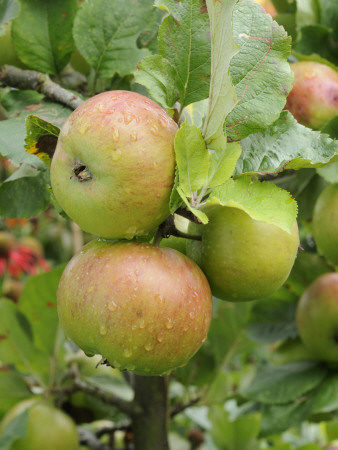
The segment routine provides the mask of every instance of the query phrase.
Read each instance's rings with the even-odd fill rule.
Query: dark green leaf
[[[323,413],[335,411],[338,409],[338,375],[333,375],[329,377],[321,384],[314,397],[314,402],[313,413]]]
[[[331,29],[326,27],[322,25],[317,24],[315,25],[309,25],[301,28],[300,33],[301,36],[294,46],[294,49],[297,54],[311,56],[315,54],[335,64],[338,64],[338,53],[335,42],[333,41],[332,36]]]
[[[21,0],[21,8],[20,15],[13,21],[12,36],[16,51],[21,60],[30,68],[46,73],[58,75],[69,61],[71,52],[75,49],[72,36],[72,29],[74,17],[77,9],[77,0],[37,0],[33,1],[27,0]]]
[[[0,367],[0,396],[1,400],[0,407],[0,416],[5,413],[13,406],[20,401],[30,396],[31,394],[26,384],[21,376],[16,372],[12,369],[4,367]]]
[[[255,377],[247,388],[242,391],[242,395],[250,400],[261,402],[265,404],[284,404],[296,400],[304,394],[310,391],[320,384],[326,375],[327,371],[326,367],[317,363],[316,361],[296,361],[284,365],[274,366],[264,366],[258,369]]]

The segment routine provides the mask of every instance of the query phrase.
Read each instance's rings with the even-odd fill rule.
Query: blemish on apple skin
[[[45,304],[50,308],[55,308],[56,306],[54,302],[50,301]]]
[[[107,329],[105,325],[103,324],[100,325],[100,331],[99,329],[100,335],[105,336],[107,333]]]
[[[146,351],[150,351],[153,350],[154,346],[150,341],[149,343],[145,344],[145,347],[144,347]]]

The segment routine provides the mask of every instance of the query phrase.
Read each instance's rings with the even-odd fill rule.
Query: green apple
[[[169,214],[169,199],[174,180],[175,162],[174,141],[177,125],[159,105],[140,94],[126,91],[111,91],[99,94],[86,101],[71,114],[61,129],[51,167],[51,183],[56,199],[64,210],[83,230],[98,236],[111,239],[128,238],[144,235],[164,221]]]
[[[299,123],[314,129],[319,129],[338,114],[338,72],[328,66],[316,62],[306,61],[292,63],[290,66],[293,71],[294,75],[293,87],[288,96],[285,108],[290,111]]]
[[[78,450],[78,436],[75,424],[72,419],[61,410],[56,408],[47,401],[42,399],[29,399],[16,404],[5,416],[0,425],[0,437],[7,425],[17,416],[21,414],[28,409],[28,417],[26,434],[24,437],[17,440],[11,445],[10,450],[40,450],[44,449],[53,450]]]
[[[292,227],[291,234],[284,231],[277,226],[253,219],[243,211],[236,208],[214,205],[204,209],[210,221],[205,225],[190,224],[189,229],[195,232],[199,228],[202,241],[189,241],[187,245],[187,255],[198,263],[206,275],[214,295],[220,299],[232,301],[241,301],[252,300],[264,297],[276,291],[287,279],[295,260],[299,244],[299,239],[297,223]]]
[[[68,336],[88,355],[101,354],[113,366],[122,370],[127,369],[141,375],[163,375],[184,364],[196,353],[207,336],[212,314],[212,298],[209,285],[203,273],[197,265],[184,255],[172,249],[159,247],[148,243],[122,241],[113,242],[94,240],[85,246],[68,264],[60,280],[58,291],[58,312],[61,325]]]
[[[328,186],[322,191],[316,202],[314,210],[312,226],[313,236],[319,252],[331,263],[338,266],[338,183],[335,183]]]
[[[327,273],[316,279],[306,290],[301,297],[297,306],[296,319],[300,336],[305,345],[311,353],[319,359],[330,362],[338,363],[338,273]]]

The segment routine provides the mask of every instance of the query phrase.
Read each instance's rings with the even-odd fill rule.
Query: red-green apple
[[[201,241],[189,241],[187,245],[187,255],[198,263],[206,275],[214,295],[221,299],[232,301],[241,301],[252,300],[264,297],[276,291],[287,279],[295,260],[299,244],[299,239],[297,223],[294,224],[290,233],[286,232],[274,225],[252,219],[249,215],[240,209],[215,205],[204,209],[210,221],[205,225],[190,224],[189,230],[195,231],[200,229]]]
[[[313,221],[312,226],[313,236],[319,252],[331,263],[338,266],[338,183],[328,185],[323,191],[322,191],[316,202],[313,215]]]
[[[285,108],[290,111],[299,123],[314,129],[319,129],[338,114],[338,72],[328,66],[315,62],[304,61],[292,63],[290,66],[294,74],[293,86],[288,96]]]
[[[61,129],[51,167],[51,180],[53,191],[58,202],[71,219],[75,221],[85,231],[104,238],[129,238],[146,234],[165,220],[169,213],[169,199],[174,180],[175,161],[174,148],[174,137],[178,126],[161,107],[151,100],[137,93],[125,91],[111,91],[99,94],[86,101],[71,114]]]
[[[314,356],[325,361],[338,363],[338,273],[327,273],[316,279],[306,290],[300,298],[297,308],[296,319],[300,336],[305,345]]]
[[[113,366],[120,369],[127,369],[141,375],[163,375],[184,364],[195,354],[207,336],[212,312],[212,298],[209,285],[203,273],[197,265],[186,256],[170,248],[164,248],[146,243],[122,241],[114,242],[93,240],[71,259],[64,272],[60,281],[58,291],[58,312],[61,325],[67,335],[88,355],[101,354]]]
[[[14,441],[9,450],[40,450],[44,449],[53,450],[78,450],[78,436],[75,424],[72,419],[61,410],[56,408],[47,401],[42,399],[29,399],[20,402],[10,409],[3,419],[0,426],[0,436],[4,431],[8,424],[17,416],[28,410],[28,416],[26,434],[24,437]]]

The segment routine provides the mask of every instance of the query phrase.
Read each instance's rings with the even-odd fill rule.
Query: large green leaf
[[[168,0],[155,0],[154,4],[169,14],[165,17],[159,29],[158,38],[158,53],[169,62],[175,71],[175,82],[179,95],[179,101],[182,107],[206,98],[209,93],[210,61],[210,40],[208,34],[209,30],[208,23],[208,16],[205,10],[202,0],[183,0],[179,2]]]
[[[87,0],[81,7],[75,19],[73,33],[77,48],[89,64],[93,67],[96,77],[110,78],[117,72],[121,77],[131,73],[135,70],[137,62],[150,53],[147,49],[139,49],[136,44],[137,39],[154,13],[150,1],[125,0],[122,2],[118,0]]]
[[[291,197],[287,191],[277,188],[273,183],[267,182],[261,182],[257,180],[251,180],[251,177],[242,177],[238,179],[230,179],[221,186],[214,189],[209,198],[207,203],[211,205],[214,204],[219,204],[223,206],[234,207],[242,210],[248,214],[252,219],[266,222],[275,225],[289,233],[296,219],[297,211],[297,204]]]
[[[263,132],[252,135],[241,141],[242,153],[237,164],[236,172],[240,174],[242,173],[267,172],[276,172],[286,169],[316,168],[338,160],[338,142],[319,132],[312,130],[297,123],[297,122],[289,112],[284,111],[276,122]]]
[[[285,404],[292,401],[296,401],[299,397],[317,387],[323,380],[326,375],[327,371],[326,367],[315,361],[297,361],[282,365],[274,366],[270,365],[264,366],[258,369],[256,375],[248,387],[242,390],[242,395],[250,400],[261,402],[265,404]]]
[[[226,133],[234,140],[242,139],[250,134],[264,130],[279,117],[280,112],[285,104],[287,94],[291,88],[293,76],[287,61],[291,48],[291,39],[282,27],[272,20],[270,15],[266,14],[260,6],[249,0],[240,0],[235,7],[233,17],[234,37],[241,50],[231,59],[230,70],[232,82],[235,86],[238,100],[234,108],[226,118]]]
[[[29,67],[44,73],[55,74],[59,74],[68,62],[70,58],[70,53],[75,49],[72,36],[72,29],[74,17],[77,9],[77,0],[37,0],[33,1],[29,0],[21,0],[21,10],[19,15],[13,22],[12,33],[12,37],[16,52],[21,60]]]
[[[30,322],[33,334],[34,342],[37,348],[49,354],[53,354],[58,324],[58,319],[56,307],[56,294],[59,281],[64,268],[64,264],[49,272],[34,276],[28,279],[20,299],[19,309],[23,312]]]
[[[12,369],[4,367],[0,367],[0,396],[1,400],[0,407],[0,416],[5,413],[13,406],[20,401],[30,396],[31,394],[26,383],[20,375]]]

